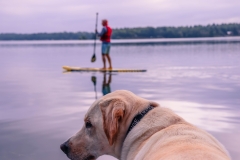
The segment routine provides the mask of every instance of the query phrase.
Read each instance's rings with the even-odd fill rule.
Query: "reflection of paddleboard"
[[[148,70],[142,69],[115,69],[117,68],[109,69],[93,68],[87,68],[77,67],[63,66],[62,68],[67,71],[86,71],[91,72],[89,71],[94,72],[145,72]]]

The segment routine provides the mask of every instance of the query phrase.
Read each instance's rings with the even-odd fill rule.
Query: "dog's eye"
[[[86,128],[91,128],[92,126],[91,122],[86,122],[85,126],[86,124]]]

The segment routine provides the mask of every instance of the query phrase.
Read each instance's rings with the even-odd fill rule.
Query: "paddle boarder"
[[[111,59],[109,53],[110,53],[110,49],[111,43],[110,44],[111,38],[112,30],[108,25],[108,21],[105,19],[102,20],[102,25],[103,27],[101,33],[98,33],[97,28],[95,32],[99,36],[101,41],[102,41],[102,54],[103,68],[101,69],[106,69],[106,60],[107,60],[109,64],[109,68],[107,69],[112,69]]]

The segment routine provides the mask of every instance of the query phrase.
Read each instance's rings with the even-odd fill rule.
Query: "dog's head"
[[[85,116],[85,124],[79,132],[78,132],[66,142],[61,145],[62,150],[70,159],[75,160],[90,160],[95,159],[101,155],[108,154],[119,158],[122,145],[123,142],[132,117],[130,113],[138,112],[137,108],[141,108],[141,106],[146,106],[147,101],[136,96],[132,93],[128,91],[116,91],[109,94],[94,102],[90,108]]]

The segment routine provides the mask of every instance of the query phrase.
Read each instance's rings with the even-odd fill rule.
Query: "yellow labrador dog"
[[[85,116],[85,124],[80,131],[60,146],[61,150],[72,160],[93,160],[104,154],[111,155],[122,160],[229,160],[230,158],[224,147],[212,136],[206,132],[187,122],[172,111],[166,108],[162,108],[158,104],[139,97],[128,91],[120,90],[109,94],[95,101],[89,109]]]

